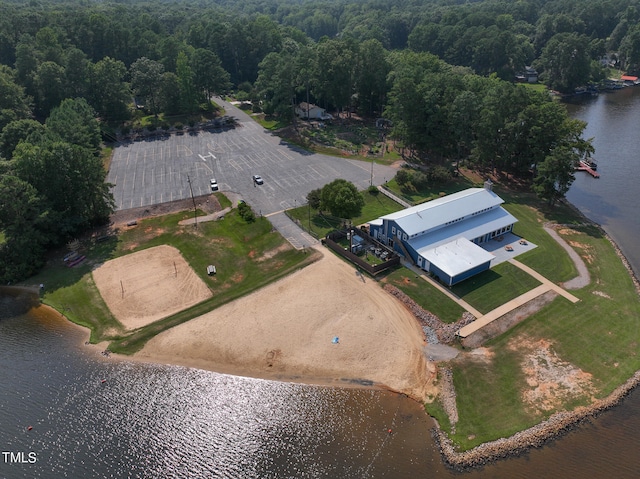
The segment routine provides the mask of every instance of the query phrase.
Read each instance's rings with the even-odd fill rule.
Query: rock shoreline
[[[467,470],[481,467],[499,460],[520,455],[533,448],[539,448],[573,430],[584,422],[599,415],[609,409],[620,404],[625,397],[640,384],[640,371],[636,371],[631,378],[617,388],[607,397],[597,401],[589,406],[578,408],[572,411],[561,411],[554,414],[548,419],[528,429],[519,432],[507,438],[503,438],[485,443],[467,451],[459,452],[449,437],[438,427],[432,428],[432,434],[446,465],[454,470],[461,472]],[[590,226],[595,226],[599,228],[603,235],[609,242],[629,273],[638,294],[640,295],[640,282],[636,276],[629,262],[613,239],[598,225],[590,222]],[[566,226],[575,228],[575,224]]]
[[[391,284],[385,284],[383,288],[389,293],[399,299],[402,303],[406,305],[411,312],[421,325],[421,326],[429,328],[434,331],[437,337],[438,341],[444,344],[452,344],[457,337],[457,332],[463,327],[473,322],[476,318],[470,312],[464,312],[459,320],[454,323],[444,323],[435,315],[425,310],[406,294]],[[436,343],[432,339],[430,343]]]
[[[432,430],[432,434],[447,466],[457,471],[463,471],[484,466],[498,460],[519,455],[533,448],[540,447],[566,434],[585,421],[596,416],[617,405],[635,388],[640,384],[640,370],[622,385],[617,388],[606,398],[598,401],[591,406],[579,408],[573,411],[562,411],[554,414],[548,419],[526,430],[517,433],[510,437],[484,443],[470,450],[462,452],[457,451],[453,443],[443,431],[437,427]]]

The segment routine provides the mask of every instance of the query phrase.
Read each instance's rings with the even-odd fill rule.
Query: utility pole
[[[193,203],[194,209],[194,226],[197,230],[197,212],[195,200],[193,193],[192,187],[189,175],[187,175],[188,182]]]

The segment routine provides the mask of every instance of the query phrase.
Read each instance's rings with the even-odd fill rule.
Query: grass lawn
[[[289,126],[290,123],[281,121],[282,120],[270,115],[260,114],[256,114],[252,115],[252,118],[267,130],[274,131],[284,127]]]
[[[384,283],[389,283],[395,286],[409,296],[419,305],[424,309],[435,315],[442,321],[446,323],[453,323],[460,319],[465,310],[447,296],[427,282],[419,278],[416,278],[414,273],[409,269],[399,266],[390,272],[380,277],[380,281]]]
[[[343,220],[326,215],[320,215],[318,210],[311,209],[306,205],[288,210],[288,215],[299,223],[305,230],[310,231],[316,238],[324,238],[328,233],[341,227]],[[361,215],[351,220],[354,225],[359,225],[393,212],[401,210],[403,207],[388,197],[379,192],[371,193],[367,190],[362,192],[365,202]]]
[[[389,179],[384,186],[397,196],[412,204],[418,204],[450,194],[461,191],[468,188],[483,186],[474,183],[465,177],[458,177],[445,184],[429,186],[429,187],[421,190],[411,191],[401,187],[397,183],[395,179]]]
[[[494,267],[453,286],[452,291],[484,314],[538,286],[539,281],[510,263],[502,263]]]
[[[544,413],[530,410],[522,400],[522,393],[532,387],[527,384],[522,371],[523,351],[509,346],[510,342],[526,338],[531,341],[550,340],[552,351],[564,361],[592,375],[592,383],[599,398],[604,397],[640,369],[640,356],[638,352],[640,329],[637,319],[640,315],[640,301],[627,271],[609,243],[596,227],[584,227],[577,231],[563,232],[582,256],[586,257],[592,280],[590,286],[571,292],[582,300],[575,305],[560,297],[520,324],[487,344],[495,355],[489,363],[463,359],[452,362],[460,420],[453,438],[464,450],[480,443],[507,436],[531,426],[546,418],[555,410]],[[558,409],[569,409],[589,403],[590,397],[579,396],[564,402]],[[536,258],[529,258],[535,264]]]
[[[93,244],[88,242],[82,252],[88,258],[80,267],[68,268],[62,264],[61,257],[50,261],[51,265],[29,281],[33,283],[45,283],[46,289],[43,301],[63,313],[72,321],[91,328],[91,342],[111,340],[110,349],[115,352],[130,354],[141,348],[147,340],[162,331],[200,315],[276,280],[315,260],[315,255],[289,248],[261,261],[253,260],[263,256],[265,252],[275,250],[287,243],[279,233],[271,232],[272,228],[267,219],[261,218],[250,224],[243,221],[234,209],[220,221],[199,223],[197,229],[192,226],[179,226],[178,221],[191,217],[191,212],[185,212],[139,221],[137,226],[106,242]],[[194,270],[212,290],[213,297],[186,310],[132,332],[125,332],[120,324],[115,320],[102,300],[94,284],[90,273],[93,265],[139,250],[165,244],[177,248]],[[208,277],[204,266],[214,261],[218,270],[216,277]]]

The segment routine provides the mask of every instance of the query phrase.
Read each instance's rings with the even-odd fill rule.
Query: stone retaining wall
[[[457,336],[457,332],[461,328],[474,321],[475,317],[471,313],[467,312],[463,313],[462,318],[454,323],[444,323],[435,315],[430,312],[425,310],[406,294],[391,284],[385,284],[384,289],[397,298],[406,305],[422,326],[426,326],[434,330],[440,342],[446,344],[450,344],[454,342]]]
[[[443,431],[437,427],[432,430],[432,434],[447,465],[455,470],[462,471],[472,468],[477,468],[504,458],[520,455],[533,447],[541,447],[549,442],[562,436],[584,422],[621,403],[624,398],[635,388],[640,384],[640,371],[636,371],[633,376],[615,390],[607,397],[589,406],[578,408],[573,411],[562,411],[554,414],[547,420],[526,430],[519,432],[508,438],[503,438],[482,444],[470,450],[462,452],[457,451],[455,445]],[[596,224],[611,244],[628,271],[639,295],[640,295],[640,283],[634,273],[627,259],[613,240]],[[567,225],[573,227],[576,225]]]
[[[612,392],[607,398],[598,401],[591,406],[579,408],[571,412],[564,411],[554,414],[547,420],[529,429],[519,432],[508,438],[503,438],[482,444],[473,449],[463,452],[458,452],[449,438],[438,428],[433,428],[432,433],[446,463],[455,470],[461,471],[482,466],[500,459],[518,455],[533,447],[540,447],[572,430],[579,424],[588,419],[596,416],[608,409],[619,404],[640,382],[640,371],[634,374],[629,380]]]

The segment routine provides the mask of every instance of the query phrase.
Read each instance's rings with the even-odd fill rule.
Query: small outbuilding
[[[327,113],[325,109],[313,104],[303,102],[295,107],[295,112],[298,117],[302,119],[313,120],[320,120],[325,121],[333,119],[333,116]]]

